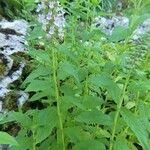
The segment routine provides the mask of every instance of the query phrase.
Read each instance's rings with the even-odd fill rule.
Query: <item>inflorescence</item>
[[[48,1],[42,0],[38,5],[36,11],[38,14],[38,20],[42,25],[43,30],[47,32],[47,37],[50,38],[54,37],[58,38],[63,39],[64,35],[64,31],[65,21],[64,15],[65,13],[63,9],[58,1],[52,1],[46,0]]]

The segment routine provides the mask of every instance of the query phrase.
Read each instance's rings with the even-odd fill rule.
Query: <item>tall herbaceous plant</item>
[[[10,150],[48,150],[105,150],[138,149],[149,150],[150,144],[149,134],[150,128],[150,100],[150,75],[150,62],[149,41],[150,37],[149,22],[149,11],[148,7],[150,2],[146,1],[120,1],[76,0],[72,1],[64,0],[57,1],[51,0],[42,0],[32,4],[26,0],[25,4],[30,4],[32,14],[36,17],[25,15],[30,21],[31,27],[27,38],[29,54],[31,60],[29,62],[33,69],[21,86],[30,96],[26,106],[24,105],[23,109],[17,112],[13,111],[3,116],[1,123],[16,122],[20,129],[17,133],[16,139],[19,144],[18,146],[10,146]],[[24,7],[30,6],[26,5]]]

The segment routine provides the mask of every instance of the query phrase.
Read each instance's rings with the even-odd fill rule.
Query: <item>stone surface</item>
[[[11,91],[9,88],[10,84],[11,84],[19,78],[20,78],[21,75],[24,67],[25,66],[25,62],[23,61],[19,62],[14,68],[14,61],[12,57],[13,54],[16,54],[21,52],[25,52],[25,36],[27,31],[28,25],[26,21],[22,20],[18,20],[11,22],[6,21],[8,20],[3,20],[1,21],[0,22],[0,65],[2,65],[5,67],[4,69],[0,71],[1,72],[0,77],[0,101],[4,101],[5,100],[5,96]],[[17,91],[16,94],[19,98],[18,99],[18,104],[22,106],[24,102],[28,99],[28,94],[23,92],[24,91]],[[1,103],[1,111],[3,110],[2,105]]]
[[[150,33],[150,18],[149,18],[145,20],[142,25],[139,26],[134,32],[132,39],[135,40],[139,40],[141,36],[145,34],[146,33]]]
[[[106,17],[102,17],[100,16],[95,18],[94,23],[93,25],[103,31],[105,34],[110,35],[111,35],[115,27],[122,26],[120,27],[128,28],[129,24],[129,19],[127,17],[121,16]],[[133,32],[133,36],[130,38],[134,41],[136,41],[140,39],[140,37],[146,33],[149,33],[150,31],[150,18],[146,19],[143,23],[144,24],[139,25],[139,27]]]
[[[129,23],[129,19],[126,17],[118,16],[114,16],[110,18],[111,17],[104,17],[98,16],[100,17],[96,17],[94,21],[94,24],[93,25],[97,27],[105,33],[105,34],[110,35],[112,34],[114,28],[118,26],[127,27],[128,27]]]

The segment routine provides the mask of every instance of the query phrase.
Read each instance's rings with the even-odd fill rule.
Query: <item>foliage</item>
[[[24,19],[28,20],[29,14],[29,12],[33,11],[33,10],[35,6],[34,0],[1,0],[0,3],[0,17],[4,17],[8,19],[22,18],[26,18]]]
[[[21,9],[21,2],[18,0],[1,0],[0,3],[0,14],[5,17],[12,18],[13,16],[18,14],[20,9]]]
[[[15,139],[14,141],[14,138],[10,136],[10,135],[5,132],[0,132],[0,144],[5,144],[18,145],[18,143],[17,143]]]
[[[15,138],[19,144],[18,146],[12,146],[10,150],[27,150],[44,150],[42,149],[61,150],[69,149],[78,150],[86,149],[101,150],[118,150],[122,149],[126,150],[135,149],[140,146],[145,150],[149,149],[150,142],[149,138],[150,124],[150,93],[150,75],[150,56],[148,40],[150,35],[148,34],[146,40],[144,36],[142,42],[137,44],[131,44],[130,39],[136,27],[144,21],[147,16],[147,11],[140,15],[136,10],[137,6],[139,10],[144,7],[145,2],[140,5],[134,2],[131,4],[133,15],[131,15],[129,28],[122,32],[121,26],[115,29],[111,37],[109,37],[91,26],[93,18],[100,14],[110,15],[110,12],[103,12],[103,8],[99,7],[99,1],[94,0],[90,1],[78,0],[71,2],[65,0],[61,0],[62,4],[66,9],[66,24],[64,40],[55,39],[47,40],[44,32],[36,21],[32,20],[31,25],[33,30],[29,31],[30,35],[27,37],[29,44],[28,48],[30,57],[32,58],[32,63],[36,66],[23,83],[21,88],[25,88],[25,91],[30,93],[30,97],[29,102],[42,103],[42,108],[31,109],[26,111],[10,112],[1,119],[0,123],[3,124],[13,122],[18,123],[21,129]],[[134,56],[135,61],[129,62],[125,62],[126,56],[131,58]],[[144,55],[141,56],[141,49],[144,45]],[[106,38],[106,41],[101,40],[103,36]],[[126,11],[127,16],[131,11]],[[133,66],[128,67],[129,64]]]

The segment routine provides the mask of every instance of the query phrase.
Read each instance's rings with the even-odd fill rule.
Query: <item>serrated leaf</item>
[[[116,141],[115,140],[113,150],[130,150],[130,149],[127,144],[127,140],[126,140],[122,138],[118,137]]]
[[[25,150],[30,149],[33,145],[33,140],[31,135],[30,137],[26,136],[27,134],[27,129],[21,129],[18,133],[16,139],[18,141],[19,145],[17,146],[12,146],[8,149],[13,150]]]
[[[132,109],[131,108],[135,107],[136,103],[135,105],[135,102],[133,102],[129,101],[126,105],[127,110],[128,109]]]
[[[29,37],[28,35],[28,40],[32,40],[37,39],[40,37],[42,37],[46,35],[44,29],[43,31],[40,24],[36,25],[38,26],[35,26],[33,30],[31,31]],[[36,24],[37,24],[37,23],[36,22]]]
[[[97,111],[86,111],[88,112],[83,112],[78,115],[75,119],[76,121],[85,123],[90,124],[95,124],[108,125],[108,126],[112,125],[112,118],[111,120],[110,116],[107,115],[102,113],[103,112]]]
[[[46,76],[50,74],[50,69],[48,67],[41,65],[39,66],[31,72],[27,78],[25,80],[22,85],[24,86],[28,83],[32,82],[32,80],[37,78]]]
[[[19,123],[23,126],[26,127],[30,127],[31,125],[31,120],[27,115],[20,112],[9,112],[6,117],[4,117],[2,121],[1,120],[0,124],[8,123],[9,122],[14,122],[12,121]]]
[[[73,147],[73,150],[106,150],[105,146],[104,145],[104,144],[97,140],[86,140],[88,141],[83,141],[77,144]]]
[[[103,70],[107,75],[108,73],[108,75],[112,73],[115,67],[115,65],[110,61],[106,62],[106,63]]]
[[[37,114],[38,119],[37,117],[38,121],[37,123],[40,125],[49,125],[50,123],[50,126],[55,126],[57,124],[58,118],[56,108],[51,107],[51,108],[44,109],[39,111],[38,116]]]
[[[91,138],[90,133],[89,133],[85,131],[82,131],[84,130],[80,127],[77,126],[73,127],[69,127],[65,128],[64,133],[65,131],[66,136],[70,139],[71,142],[75,143],[80,141],[87,140]]]
[[[124,40],[128,37],[129,33],[129,29],[124,27],[119,26],[117,27],[113,30],[112,34],[109,38],[110,41],[113,42],[118,42],[122,40]]]
[[[104,138],[102,139],[106,138],[110,138],[111,137],[111,133],[110,135],[109,130],[108,132],[106,127],[106,130],[101,128],[102,127],[94,126],[89,126],[87,127],[86,125],[86,130],[90,133],[92,133],[92,136],[94,132],[94,136],[98,139],[100,139]]]
[[[50,146],[52,142],[53,144],[52,140],[54,139],[48,138],[46,139],[41,143],[40,144],[39,148],[38,146],[39,150],[46,150],[49,146],[49,144]]]
[[[82,104],[80,100],[80,99],[77,98],[73,96],[64,96],[63,98],[62,96],[63,103],[64,101],[66,105],[66,103],[72,104],[69,106],[76,106],[81,109],[83,110],[87,110],[86,109]]]
[[[89,80],[89,82],[98,87],[107,88],[105,89],[109,92],[108,93],[117,104],[120,98],[121,92],[121,90],[118,86],[109,76],[104,74],[105,75],[92,75]]]
[[[39,100],[44,97],[46,97],[50,95],[50,92],[48,91],[41,91],[43,92],[38,92],[32,96],[29,100],[30,101],[34,101]]]
[[[38,51],[34,49],[30,49],[29,51],[29,55],[40,63],[47,66],[50,66],[51,63],[49,55],[47,51],[42,50],[38,50]]]
[[[41,110],[37,110],[31,111],[33,110],[26,112],[31,116],[32,114],[33,122],[33,126],[37,128],[34,128],[36,144],[40,143],[41,142],[45,139],[51,134],[52,130],[57,124],[58,119],[56,109],[51,107],[52,108],[49,108]]]
[[[83,102],[82,100],[82,104],[85,108],[89,109],[93,109],[97,107],[100,107],[103,101],[103,100],[96,96],[85,96]]]
[[[149,135],[148,130],[145,125],[145,124],[142,123],[142,119],[140,117],[136,116],[129,111],[130,110],[123,109],[121,112],[122,115],[124,120],[134,133],[138,139],[142,146],[144,150],[149,150],[150,143],[149,139]]]
[[[34,80],[29,84],[25,90],[27,92],[31,92],[32,91],[36,92],[41,91],[45,91],[46,90],[47,92],[48,88],[50,92],[51,86],[50,88],[51,83],[50,85],[50,80],[49,79],[41,80],[36,79]]]
[[[35,136],[36,142],[35,143],[37,144],[41,142],[45,139],[51,134],[52,130],[54,127],[54,125],[50,126],[46,125],[48,126],[41,126],[37,128],[37,131]]]
[[[0,131],[0,144],[5,144],[18,145],[17,141],[11,136],[7,133],[5,132]]]
[[[70,76],[73,77],[79,82],[78,74],[77,71],[76,67],[69,62],[65,61],[61,63],[60,63],[58,71],[58,77],[60,80],[64,80],[68,77]]]

